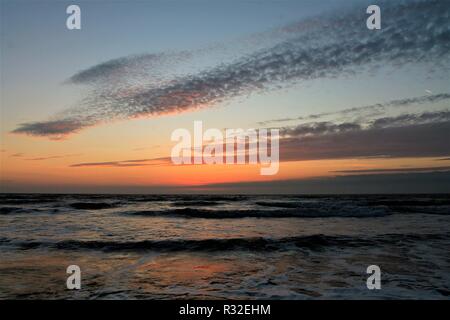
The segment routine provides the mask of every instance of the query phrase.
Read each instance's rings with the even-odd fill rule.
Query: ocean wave
[[[172,202],[176,203],[185,201],[188,202],[213,202],[211,203],[220,202],[231,202],[244,201],[248,199],[248,196],[238,195],[182,195],[121,195],[120,198],[130,202]]]
[[[0,215],[8,215],[28,213],[72,213],[73,209],[80,210],[97,210],[117,208],[116,212],[127,215],[173,217],[217,219],[254,217],[259,218],[300,218],[355,217],[359,218],[374,217],[381,217],[393,214],[428,214],[445,215],[450,214],[450,195],[323,195],[307,196],[293,195],[271,196],[213,195],[79,195],[15,194],[0,194]]]
[[[163,252],[178,251],[228,251],[233,250],[256,251],[270,251],[303,249],[318,250],[330,247],[357,247],[391,245],[393,244],[404,245],[416,242],[431,241],[441,240],[446,241],[450,241],[450,233],[444,234],[387,234],[370,237],[317,235],[288,237],[275,239],[258,237],[250,238],[209,239],[193,240],[182,239],[178,240],[171,240],[117,241],[93,241],[65,240],[57,242],[22,241],[15,241],[4,238],[0,238],[0,245],[5,245],[17,247],[23,250],[28,250],[42,248],[64,250],[89,250],[112,251],[159,251]]]
[[[117,206],[117,204],[112,203],[92,202],[79,202],[75,203],[71,203],[70,206],[71,207],[75,209],[84,210],[96,210],[113,208]]]
[[[401,198],[395,199],[379,199],[366,201],[366,205],[382,205],[395,207],[400,206],[407,206],[411,207],[415,206],[419,206],[423,207],[428,206],[450,206],[450,199],[447,195],[447,197],[437,198],[429,198],[421,199],[420,197],[416,199],[405,199]]]
[[[1,215],[5,215],[16,212],[19,210],[20,210],[20,208],[12,207],[0,207],[0,213]]]
[[[48,213],[53,214],[58,213],[61,211],[57,208],[51,208],[47,209],[37,208],[32,208],[12,207],[0,207],[0,215],[22,214],[45,213]]]
[[[327,207],[311,209],[300,209],[268,210],[254,210],[250,209],[236,210],[216,210],[189,208],[161,210],[153,210],[131,211],[122,212],[122,214],[127,215],[154,217],[171,217],[194,218],[216,219],[239,218],[306,218],[345,217],[353,217],[357,218],[368,217],[379,217],[391,214],[391,212],[385,208],[381,207],[357,207],[352,207],[331,209]]]
[[[216,206],[222,203],[216,201],[202,200],[192,200],[190,201],[177,201],[172,203],[172,206],[179,207],[199,206]]]
[[[426,205],[428,206],[403,206],[391,207],[391,210],[395,211],[397,213],[412,213],[423,214],[444,215],[450,215],[450,206],[430,206]]]
[[[285,208],[298,208],[302,206],[302,204],[298,202],[289,202],[271,201],[258,201],[254,203],[260,206],[266,207]]]
[[[42,199],[38,198],[34,199],[33,198],[31,199],[2,199],[1,202],[2,204],[13,205],[33,204],[50,203],[58,201],[58,199]]]

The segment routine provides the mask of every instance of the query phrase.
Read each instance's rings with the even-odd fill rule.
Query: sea
[[[0,299],[314,299],[450,299],[450,194],[392,195],[125,195],[75,194],[0,194]],[[67,289],[67,268],[72,265],[79,266],[81,289]],[[379,266],[380,289],[368,289],[368,266]]]

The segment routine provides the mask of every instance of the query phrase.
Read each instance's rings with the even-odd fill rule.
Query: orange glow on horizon
[[[70,167],[75,161],[71,158],[58,158],[39,161],[31,161],[22,157],[16,157],[8,156],[2,153],[1,166],[0,170],[2,183],[10,181],[30,185],[119,185],[142,186],[199,186],[211,184],[266,181],[301,179],[342,175],[343,174],[335,171],[350,170],[405,168],[412,167],[435,167],[443,163],[430,158],[378,159],[350,159],[303,161],[281,162],[278,174],[271,176],[261,176],[260,171],[262,164],[247,164],[239,165],[235,164],[207,165],[175,165],[171,163],[165,164],[149,164],[136,162],[134,166],[117,167],[113,165],[77,167]],[[129,159],[134,157],[130,154]],[[92,160],[87,162],[97,162]]]

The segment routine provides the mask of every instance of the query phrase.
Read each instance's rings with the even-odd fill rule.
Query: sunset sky
[[[1,51],[0,192],[43,192],[182,193],[186,192],[271,193],[450,192],[450,25],[448,21],[450,6],[446,1],[414,1],[378,2],[382,11],[382,30],[368,30],[366,25],[368,1],[205,1],[75,1],[81,8],[81,30],[67,30],[65,9],[72,1],[5,1],[1,0]],[[194,120],[202,120],[205,128],[280,128],[280,168],[277,175],[260,176],[260,165],[173,165],[168,157],[175,143],[170,140],[171,132],[179,127],[193,130]]]

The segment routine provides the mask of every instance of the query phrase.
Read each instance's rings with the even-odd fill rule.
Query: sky
[[[450,47],[449,2],[440,0],[378,1],[381,11],[381,30],[368,30],[366,26],[368,0],[291,1],[287,0],[249,1],[190,0],[186,1],[21,1],[1,0],[0,192],[152,193],[353,193],[450,192],[450,148]],[[261,176],[260,165],[174,165],[170,160],[172,146],[171,133],[178,128],[192,129],[195,120],[202,120],[205,128],[275,128],[280,130],[280,167],[277,175]],[[66,26],[66,7],[76,3],[81,9],[81,30],[69,30]]]

